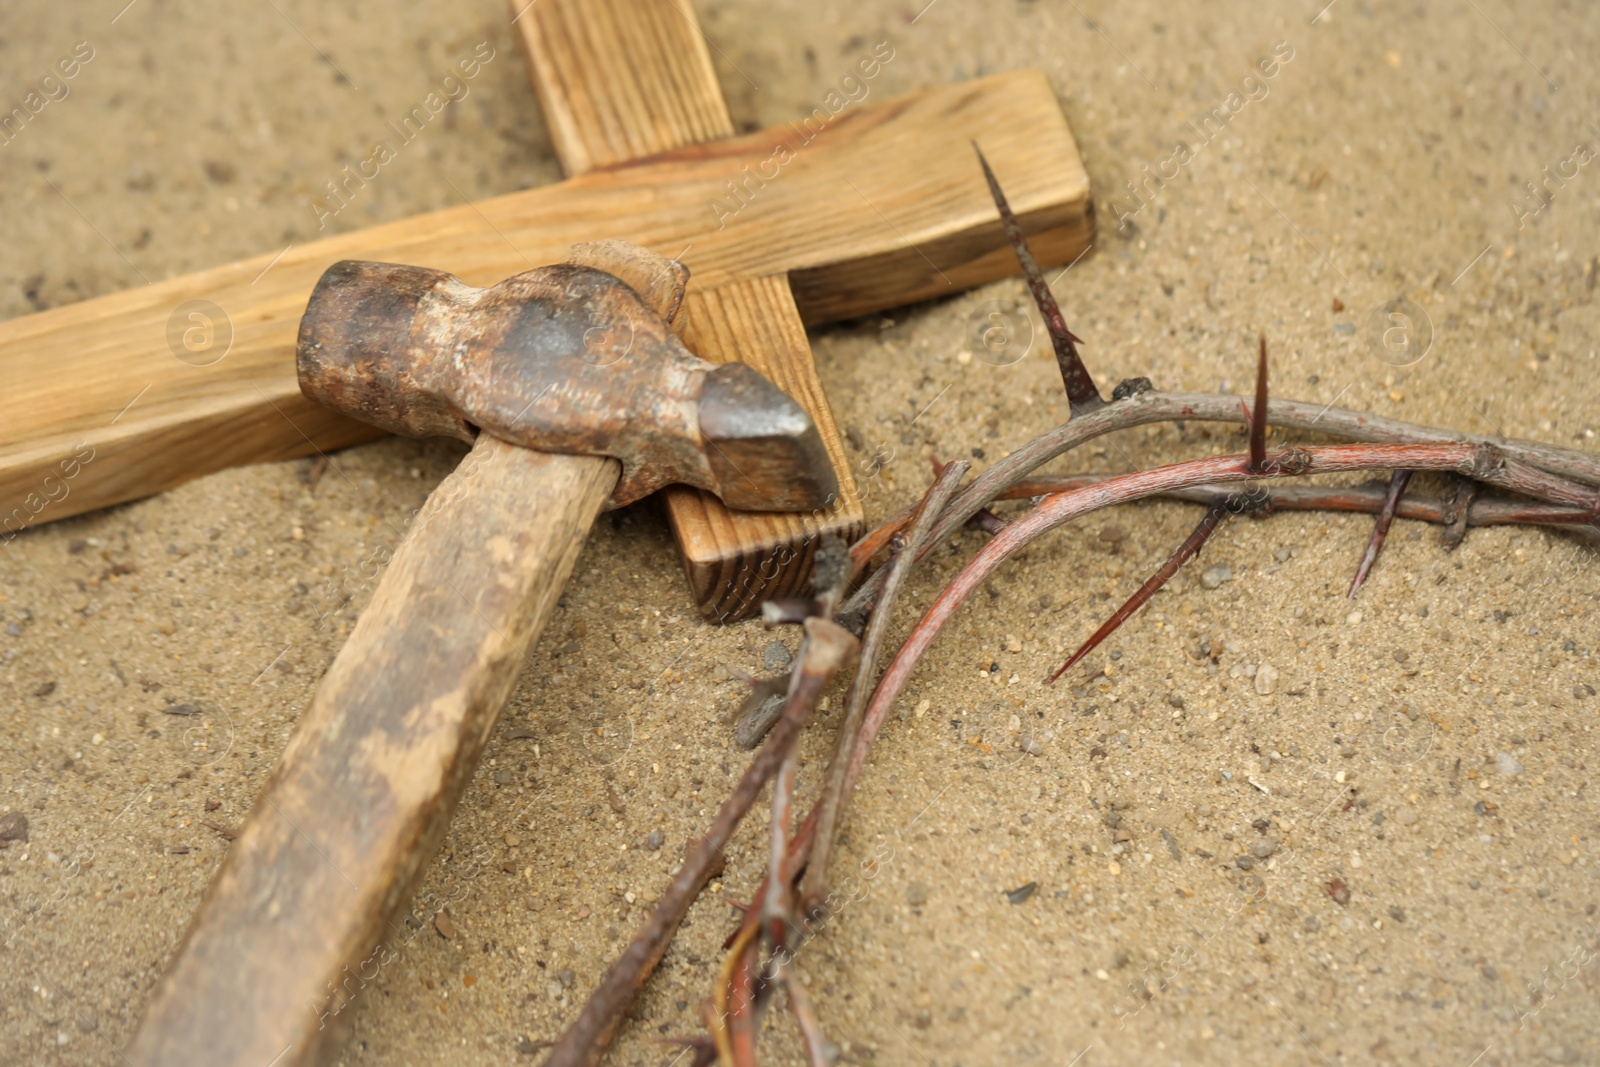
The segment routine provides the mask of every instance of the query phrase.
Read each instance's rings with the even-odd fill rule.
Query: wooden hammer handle
[[[354,1015],[352,1002],[379,981],[412,933],[393,921],[446,828],[449,817],[524,666],[526,651],[547,622],[592,522],[620,477],[616,460],[544,454],[506,444],[483,433],[468,457],[432,494],[398,549],[353,633],[323,678],[273,775],[209,889],[127,1055],[133,1064],[289,1065],[312,1062],[339,1044],[333,1034]],[[328,797],[340,797],[349,807],[328,811]]]

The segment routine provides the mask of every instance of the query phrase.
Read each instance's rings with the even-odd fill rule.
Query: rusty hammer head
[[[609,504],[619,507],[676,482],[712,491],[735,510],[798,511],[830,507],[838,493],[837,479],[811,416],[767,379],[743,363],[714,365],[690,354],[664,320],[676,312],[687,275],[681,265],[630,248],[635,258],[616,258],[616,242],[607,246],[578,246],[577,262],[538,268],[479,290],[440,270],[347,260],[330,267],[317,284],[301,323],[297,347],[298,378],[304,395],[396,434],[413,437],[450,436],[471,442],[479,430],[538,451],[615,457],[623,472]],[[654,276],[677,281],[664,295],[639,264],[661,264]],[[629,278],[630,284],[585,262],[600,262]]]

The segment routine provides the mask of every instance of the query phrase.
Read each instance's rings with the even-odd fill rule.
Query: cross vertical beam
[[[698,21],[687,0],[541,0],[524,10],[516,22],[556,150],[569,176],[696,144],[732,138],[734,130]],[[683,486],[664,490],[665,505],[696,606],[706,618],[722,623],[751,615],[764,600],[801,593],[816,549],[825,532],[851,540],[863,529],[863,512],[838,430],[824,393],[786,274],[743,279],[712,289],[691,282],[679,331],[689,349],[710,362],[745,362],[764,374],[805,408],[815,421],[839,479],[840,497],[829,511],[811,515],[733,512],[711,494]],[[653,250],[694,263],[692,242],[686,250],[657,247]]]

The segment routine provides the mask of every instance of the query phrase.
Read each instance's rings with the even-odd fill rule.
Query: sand
[[[1195,507],[1157,503],[1094,516],[1031,547],[960,613],[919,670],[871,758],[838,868],[852,900],[796,960],[823,1026],[850,1063],[1600,1063],[1595,770],[1599,565],[1572,539],[1535,529],[1478,530],[1447,554],[1432,527],[1401,521],[1357,602],[1343,599],[1370,520],[1310,514],[1232,521],[1152,606],[1054,688],[1044,678],[1190,529]],[[1457,428],[1592,448],[1600,419],[1595,262],[1600,173],[1594,169],[1597,21],[1582,4],[1333,4],[1246,4],[937,4],[700,4],[735,119],[752,128],[808,111],[880,40],[895,47],[868,99],[1008,68],[1047,70],[1082,147],[1100,204],[1096,246],[1054,284],[1102,387],[1139,373],[1170,389],[1246,389],[1257,329],[1271,336],[1278,393]],[[230,470],[145,501],[31,530],[0,550],[0,828],[29,827],[0,854],[0,1063],[115,1064],[210,877],[313,689],[371,591],[369,562],[461,454],[456,445],[387,441],[340,453],[313,487],[308,460]],[[9,109],[82,40],[94,55],[0,156],[0,315],[15,316],[314,238],[320,221],[308,198],[481,41],[495,49],[469,93],[326,226],[341,231],[559,177],[502,4],[211,5],[147,0],[131,5],[9,4],[0,46],[0,102]],[[428,911],[396,962],[360,992],[346,1063],[505,1064],[561,1031],[744,764],[728,721],[745,673],[761,674],[793,633],[704,625],[692,612],[659,509],[647,502],[601,520],[423,887],[448,904],[447,939]],[[1020,357],[1024,290],[1013,282],[815,333],[812,345],[874,519],[919,496],[933,457],[971,456],[979,468],[1066,415],[1059,379],[1042,340]],[[686,1062],[661,1039],[694,1033],[725,932],[762,872],[764,819],[755,817],[730,850],[725,875],[696,906],[610,1059],[620,1065]],[[1240,449],[1237,432],[1194,426],[1131,431],[1056,464],[1103,471]],[[967,532],[912,581],[897,635],[984,536]],[[1019,328],[1005,359],[971,358],[970,330],[998,310]],[[1395,298],[1409,301],[1411,333],[1371,342],[1370,315]],[[804,793],[813,796],[838,705],[805,738]],[[764,1039],[765,1063],[799,1063],[792,1023],[777,1014]],[[1201,574],[1225,563],[1232,578],[1207,589]]]

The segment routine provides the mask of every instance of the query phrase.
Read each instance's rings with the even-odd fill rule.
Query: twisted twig
[[[1043,533],[1091,511],[1177,489],[1200,485],[1247,481],[1257,477],[1277,477],[1372,469],[1472,470],[1475,477],[1487,472],[1483,446],[1461,442],[1431,444],[1322,446],[1270,454],[1260,475],[1251,471],[1249,457],[1234,455],[1186,462],[1110,478],[1094,486],[1050,496],[1024,516],[1006,526],[978,552],[934,602],[885,671],[864,715],[860,736],[845,778],[844,798],[847,803],[877,733],[919,659],[959,605],[999,564]],[[959,504],[959,499],[946,514],[947,520]]]
[[[807,619],[800,663],[784,714],[728,799],[720,806],[706,835],[692,845],[685,861],[666,888],[645,925],[609,968],[578,1016],[554,1046],[544,1067],[592,1067],[609,1046],[621,1019],[660,960],[689,907],[710,875],[715,861],[764,786],[785,759],[832,677],[850,664],[857,646],[855,637],[828,619]]]
[[[875,683],[878,657],[888,626],[897,594],[919,553],[928,531],[969,469],[965,460],[948,464],[924,496],[907,535],[905,545],[886,569],[890,572],[863,639],[860,665],[847,697],[847,710],[838,732],[837,750],[830,766],[821,805],[818,843],[806,873],[802,895],[808,912],[820,902],[826,887],[827,864],[841,803],[845,768],[853,752],[865,704]]]
[[[1600,494],[1588,487],[1600,485],[1600,456],[1521,440],[1493,440],[1481,435],[1457,433],[1299,401],[1271,399],[1268,418],[1278,426],[1364,441],[1412,444],[1459,444],[1483,449],[1459,473],[1546,501],[1587,510],[1595,507]],[[1106,407],[1052,428],[995,463],[959,493],[931,532],[923,553],[945,540],[983,508],[1044,463],[1085,442],[1114,431],[1158,422],[1190,419],[1234,423],[1246,421],[1238,397],[1215,394],[1169,394],[1147,391],[1123,397]],[[883,581],[881,572],[865,582],[847,602],[844,611],[860,610],[874,602]]]

